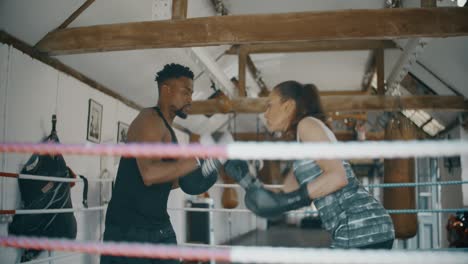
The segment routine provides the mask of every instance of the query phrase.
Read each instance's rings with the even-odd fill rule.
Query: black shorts
[[[116,226],[106,226],[103,241],[128,242],[148,243],[157,244],[177,244],[176,236],[171,224],[163,225],[157,228],[137,228],[135,227],[123,228]],[[170,259],[160,259],[140,258],[118,257],[101,255],[100,264],[119,264],[123,263],[130,264],[179,264],[180,260]]]

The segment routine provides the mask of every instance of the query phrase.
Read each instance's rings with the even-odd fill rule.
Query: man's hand
[[[205,160],[201,159],[199,160],[201,169],[203,174],[205,177],[209,177],[213,172],[217,173],[219,168],[226,162],[226,160],[218,159],[214,159],[210,158]]]
[[[218,132],[220,133],[209,134],[205,134],[201,135],[200,139],[200,143],[204,145],[225,144],[234,142],[232,135],[228,132]],[[201,164],[201,168],[204,175],[207,176],[213,172],[218,170],[223,164],[227,161],[223,159],[217,159],[211,158],[204,160],[200,160]]]
[[[195,170],[180,178],[179,178],[178,182],[181,189],[186,193],[192,195],[198,195],[203,193],[207,191],[216,183],[218,176],[218,172],[215,170],[208,174],[207,175],[203,174],[202,170],[200,167]]]

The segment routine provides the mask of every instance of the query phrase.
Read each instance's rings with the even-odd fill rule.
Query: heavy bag
[[[415,162],[414,158],[407,158],[403,159],[384,159],[384,183],[415,183]],[[384,206],[387,210],[396,209],[416,209],[415,194],[415,187],[400,187],[398,188],[384,188],[383,193]],[[411,122],[407,119],[403,117],[391,119],[388,123],[385,132],[385,140],[414,140],[416,137],[416,132]],[[416,235],[418,228],[417,214],[390,214],[394,224],[396,238],[401,239],[407,239]]]
[[[77,232],[77,224],[73,213],[58,213],[54,214],[37,214],[15,215],[12,222],[9,226],[9,233],[22,236],[31,236],[75,239]],[[51,209],[72,208],[72,201],[70,195],[70,183],[66,182],[41,181],[37,180],[19,179],[19,185],[22,203],[21,209]],[[67,167],[62,155],[51,156],[34,154],[30,158],[19,173],[24,174],[57,177],[70,178],[74,178],[74,173]],[[22,261],[27,261],[36,257],[41,251],[33,250],[26,250],[23,254]],[[59,142],[58,138],[54,139],[49,137],[45,141]]]
[[[223,189],[222,198],[222,204],[223,208],[232,209],[237,207],[239,203],[238,195],[235,189],[233,188],[225,188]],[[225,169],[220,169],[219,172],[221,178],[225,184],[235,184],[235,180],[228,176],[224,170]]]

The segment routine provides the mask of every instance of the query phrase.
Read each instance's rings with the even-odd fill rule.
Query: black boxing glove
[[[208,170],[203,171],[203,166],[206,162],[200,160],[201,165],[193,171],[182,177],[178,180],[180,188],[186,193],[192,195],[196,195],[201,194],[205,192],[211,188],[216,182],[218,177],[218,172],[216,168],[212,169],[208,171]]]
[[[246,192],[245,201],[246,207],[259,216],[267,218],[273,218],[278,216],[285,212],[298,209],[310,205],[312,201],[309,196],[307,189],[307,185],[303,183],[298,190],[292,192],[286,193],[281,192],[277,193],[273,192],[262,187],[255,187],[249,188]]]

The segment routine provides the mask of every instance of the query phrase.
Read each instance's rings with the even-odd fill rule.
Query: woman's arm
[[[284,180],[283,185],[282,191],[285,192],[291,192],[295,190],[299,189],[299,185],[294,175],[294,170],[291,168]]]
[[[342,188],[348,184],[345,170],[341,160],[332,159],[334,160],[315,160],[322,170],[324,172],[313,181],[307,184],[307,190],[311,199],[314,199],[325,196]],[[331,142],[331,141],[323,127],[318,121],[311,118],[303,118],[298,125],[298,134],[302,142]]]

